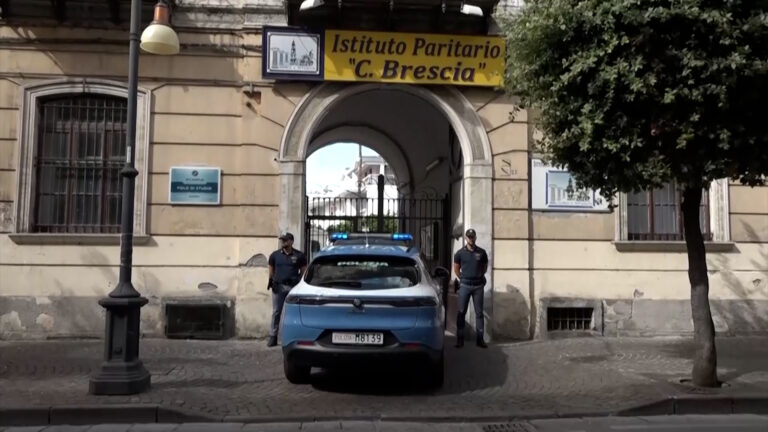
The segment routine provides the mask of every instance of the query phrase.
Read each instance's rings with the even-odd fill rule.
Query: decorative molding
[[[96,245],[120,245],[120,234],[71,234],[23,233],[21,234],[10,234],[9,237],[14,243],[21,245],[87,245],[91,246]],[[152,237],[144,235],[134,235],[133,240],[134,245],[147,245],[150,241]]]
[[[329,82],[315,86],[305,94],[297,104],[286,125],[281,141],[278,159],[280,163],[280,185],[279,230],[295,232],[297,244],[303,244],[304,221],[303,216],[306,212],[305,194],[303,172],[305,157],[316,148],[311,145],[321,128],[325,115],[348,97],[378,91],[401,92],[418,97],[429,103],[443,115],[456,133],[455,141],[463,157],[462,171],[465,176],[459,187],[463,202],[461,226],[472,227],[478,231],[478,242],[486,248],[490,259],[489,268],[493,268],[493,209],[491,204],[493,199],[493,158],[489,139],[483,124],[470,102],[463,94],[453,87],[395,85],[378,83],[360,84],[333,83]],[[489,319],[486,335],[492,338],[493,290],[493,272],[489,272],[484,290],[486,300],[484,313]],[[299,206],[303,207],[301,213],[295,211]]]
[[[686,252],[687,249],[685,241],[615,241],[613,243],[618,252]],[[705,242],[705,248],[707,252],[731,252],[736,250],[736,244],[731,242]]]
[[[33,202],[35,194],[35,183],[34,166],[37,149],[37,132],[36,128],[39,102],[42,98],[68,94],[101,94],[127,98],[128,94],[126,85],[120,82],[98,79],[81,78],[83,79],[62,79],[39,82],[21,87],[21,115],[19,121],[19,148],[17,178],[17,198],[14,202],[15,233],[31,233]],[[138,93],[135,165],[140,174],[137,178],[135,199],[134,234],[138,236],[146,236],[147,193],[149,141],[151,127],[150,120],[150,92],[140,88]],[[39,238],[55,238],[43,236]]]

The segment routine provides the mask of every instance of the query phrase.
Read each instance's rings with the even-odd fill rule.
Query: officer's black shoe
[[[273,347],[277,345],[277,337],[275,336],[270,336],[267,345],[269,347]]]
[[[457,335],[455,347],[458,348],[462,348],[464,345],[464,339],[463,335]]]
[[[488,346],[485,342],[482,337],[478,337],[480,338],[477,338],[476,345],[481,348],[488,348]]]

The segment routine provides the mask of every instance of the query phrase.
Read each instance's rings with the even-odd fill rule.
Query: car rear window
[[[333,287],[348,289],[360,289],[365,290],[403,288],[416,285],[419,281],[419,272],[415,261],[409,258],[384,256],[329,256],[316,258],[310,266],[304,281],[314,286]]]

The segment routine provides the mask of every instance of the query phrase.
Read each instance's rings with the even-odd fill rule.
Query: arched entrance
[[[307,208],[298,205],[305,202],[305,160],[312,151],[335,140],[343,139],[361,143],[374,149],[391,162],[400,179],[407,179],[402,186],[402,193],[415,195],[436,184],[440,187],[439,180],[431,179],[431,184],[419,183],[425,164],[451,164],[457,161],[447,148],[454,144],[461,154],[456,170],[460,180],[438,192],[450,191],[452,202],[451,229],[446,232],[455,250],[461,243],[461,234],[468,226],[478,231],[478,242],[486,248],[492,261],[493,254],[492,179],[492,157],[489,140],[484,127],[472,106],[461,93],[450,87],[425,87],[400,85],[324,83],[311,90],[298,104],[285,128],[279,151],[281,200],[279,210],[279,228],[302,236]],[[413,114],[406,114],[408,109],[423,113],[424,118],[441,119],[446,126],[445,130],[433,132],[435,136],[446,136],[444,143],[432,140],[404,143],[395,138],[400,127],[407,129],[420,126],[413,123]],[[492,274],[489,270],[486,289],[485,315],[489,322],[492,315]],[[420,130],[422,139],[433,134],[430,130]],[[297,238],[297,244],[303,244],[303,238]],[[391,122],[382,121],[382,114]],[[446,177],[445,184],[452,181]]]

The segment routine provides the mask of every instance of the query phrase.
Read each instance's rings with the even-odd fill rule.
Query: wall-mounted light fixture
[[[439,157],[428,164],[425,168],[425,174],[428,173],[435,168],[443,161],[443,157]]]
[[[463,2],[460,11],[463,14],[467,15],[483,17],[485,15],[484,14],[481,8],[477,6],[473,5],[468,5],[464,3]]]
[[[302,11],[315,8],[324,5],[324,0],[304,0],[301,4],[299,10]]]
[[[154,14],[154,19],[150,25],[145,29],[141,35],[141,41],[140,45],[141,49],[152,54],[167,55],[177,54],[180,49],[180,45],[178,37],[174,30],[170,27],[169,16],[169,8],[165,0],[159,0],[155,7]]]

